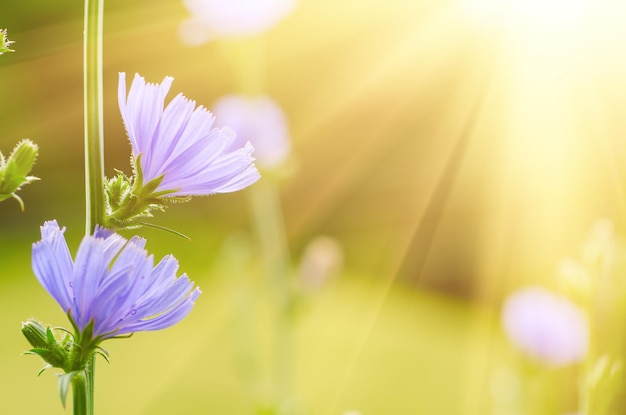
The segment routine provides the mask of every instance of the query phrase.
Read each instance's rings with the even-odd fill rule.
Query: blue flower
[[[243,189],[257,181],[260,176],[253,162],[253,146],[248,142],[241,147],[233,149],[236,134],[228,128],[213,128],[214,116],[205,108],[179,94],[164,108],[164,101],[173,81],[173,77],[166,77],[161,84],[146,83],[144,78],[136,74],[126,98],[126,82],[124,73],[120,73],[118,91],[119,106],[131,144],[136,168],[140,170],[138,175],[144,183],[161,179],[154,193],[161,192],[167,197],[180,197],[231,192]]]
[[[65,228],[60,228],[56,221],[47,221],[41,228],[42,239],[33,245],[32,266],[37,279],[68,315],[76,329],[81,333],[89,326],[89,331],[93,330],[90,338],[100,340],[119,335],[140,331],[159,330],[173,325],[187,316],[201,292],[185,274],[177,278],[178,262],[173,256],[166,256],[154,267],[153,255],[149,255],[144,248],[145,240],[139,237],[134,237],[128,240],[107,229],[97,228],[93,235],[84,238],[73,261],[64,237]]]

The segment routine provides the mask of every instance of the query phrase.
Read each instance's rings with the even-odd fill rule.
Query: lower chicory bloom
[[[502,321],[505,332],[510,341],[522,351],[531,357],[552,366],[560,366],[578,362],[586,356],[589,339],[589,330],[587,321],[583,312],[566,298],[539,287],[530,287],[513,293],[505,302],[502,312]]]
[[[248,141],[234,148],[235,133],[228,128],[213,128],[214,116],[202,106],[196,108],[196,103],[179,93],[164,109],[164,101],[173,81],[172,77],[166,77],[161,84],[146,83],[144,78],[136,74],[126,98],[126,82],[124,73],[120,73],[118,93],[120,111],[131,143],[133,155],[140,173],[143,184],[160,179],[154,193],[163,192],[165,197],[180,197],[231,192],[243,189],[258,180],[260,176],[253,163],[252,153],[255,149]]]
[[[84,238],[73,261],[63,235],[66,228],[60,228],[56,221],[47,221],[41,228],[42,239],[33,245],[32,266],[37,279],[68,315],[80,336],[88,329],[91,338],[85,341],[97,342],[114,336],[136,332],[162,329],[173,325],[187,316],[201,292],[185,274],[177,278],[178,262],[173,256],[166,256],[154,267],[152,255],[148,255],[144,248],[145,240],[136,236],[128,240],[107,229],[97,228],[93,235]]]
[[[198,45],[217,37],[241,37],[260,33],[272,27],[293,10],[296,4],[296,0],[182,0],[185,6],[191,14],[190,18],[181,25],[180,33],[182,41],[190,45]]]
[[[235,146],[240,147],[249,141],[255,147],[255,157],[259,167],[272,168],[280,166],[289,156],[291,146],[285,114],[277,103],[267,96],[251,97],[229,95],[221,98],[213,107],[213,111],[220,125],[224,125],[233,129],[237,135]]]

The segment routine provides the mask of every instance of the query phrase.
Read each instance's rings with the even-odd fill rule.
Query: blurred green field
[[[293,335],[294,357],[294,397],[297,407],[310,414],[340,414],[350,409],[358,409],[364,414],[393,413],[481,413],[463,411],[463,391],[478,387],[468,378],[473,314],[470,306],[440,296],[394,288],[388,294],[367,275],[342,275],[316,296],[302,305],[296,313]],[[271,381],[270,355],[272,326],[265,287],[257,280],[222,274],[209,264],[183,264],[204,291],[190,317],[176,327],[162,332],[140,333],[127,340],[109,340],[102,345],[111,353],[111,365],[100,358],[97,369],[97,413],[102,414],[136,414],[207,413],[250,414],[257,400],[267,399]],[[5,313],[0,323],[5,336],[1,366],[8,376],[3,385],[2,413],[66,413],[57,400],[55,370],[50,370],[37,379],[35,375],[43,363],[35,356],[19,356],[28,346],[19,333],[19,321],[35,316],[53,325],[68,326],[61,310],[36,282],[29,269],[29,260],[22,250],[16,250],[5,268],[1,301]],[[241,320],[250,324],[241,328]],[[483,347],[495,347],[487,341]],[[243,309],[240,299],[246,298]]]

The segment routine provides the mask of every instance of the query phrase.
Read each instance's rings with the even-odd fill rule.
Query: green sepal
[[[67,396],[72,380],[77,376],[81,375],[82,370],[77,370],[65,374],[59,375],[58,383],[58,387],[59,395],[64,409],[66,405]]]
[[[39,376],[43,373],[48,369],[52,368],[52,366],[51,365],[47,365],[45,366],[41,369],[40,370],[37,374],[37,377],[41,377]]]
[[[135,220],[134,223],[135,223],[139,225],[150,227],[168,232],[181,237],[191,242],[191,238],[184,234],[180,232],[173,229],[158,225],[150,223]]]
[[[105,189],[107,196],[110,211],[117,211],[124,204],[128,197],[130,197],[132,189],[132,182],[120,171],[116,171],[116,175],[114,178],[110,179],[105,182]]]
[[[101,347],[97,347],[95,351],[96,354],[98,354],[104,358],[106,362],[110,364],[109,354],[107,350],[106,350]]]
[[[164,174],[145,183],[140,161],[141,154],[135,159],[131,159],[131,164],[133,168],[133,175],[131,179],[122,172],[117,170],[114,177],[105,181],[106,209],[106,216],[103,226],[114,229],[134,229],[143,226],[151,226],[162,229],[158,226],[145,223],[140,219],[153,217],[153,211],[164,211],[167,206],[166,202],[184,202],[190,200],[190,197],[167,196],[174,193],[179,189],[163,190],[157,190],[163,180]],[[171,232],[178,234],[175,230]]]
[[[47,363],[49,367],[64,368],[67,366],[67,356],[64,354],[59,354],[57,350],[41,348],[33,348],[23,353],[28,354],[36,355],[43,359]]]
[[[67,315],[77,334],[76,335],[75,343],[72,348],[73,352],[71,366],[70,370],[84,369],[88,362],[99,349],[104,350],[98,346],[101,341],[110,335],[110,333],[104,333],[94,338],[94,320],[92,319],[81,332],[72,317],[69,311]]]

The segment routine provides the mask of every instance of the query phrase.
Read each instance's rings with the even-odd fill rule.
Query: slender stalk
[[[103,93],[102,68],[103,10],[104,0],[85,0],[84,21],[84,93],[85,157],[86,209],[86,233],[91,235],[96,225],[104,222],[105,205],[104,184],[103,141]],[[94,415],[94,394],[95,354],[89,360],[84,372],[84,382],[80,379],[72,383],[74,399],[74,415]]]
[[[290,273],[290,258],[279,192],[276,182],[270,177],[264,177],[250,188],[252,212],[258,240],[265,267],[264,271],[269,295],[271,299],[273,324],[273,347],[271,360],[272,380],[272,414],[285,414],[292,398],[292,384],[294,379],[292,317],[290,310],[292,295],[289,281]],[[231,42],[224,44],[232,60],[237,92],[245,96],[263,95],[267,89],[267,72],[266,39],[263,35]],[[259,413],[267,413],[266,408],[261,408]]]
[[[85,368],[86,386],[87,393],[86,396],[87,403],[86,407],[87,411],[84,414],[93,415],[94,413],[94,405],[95,391],[94,386],[95,376],[95,360],[96,354],[93,354],[89,360]]]
[[[104,220],[105,207],[103,153],[103,104],[102,99],[103,95],[102,66],[102,44],[103,8],[104,0],[85,0],[84,41],[84,82],[85,166],[86,200],[86,234],[92,234],[96,224],[102,224]]]
[[[289,404],[291,397],[291,386],[293,379],[292,333],[290,308],[291,296],[289,284],[289,255],[279,194],[275,184],[270,180],[262,180],[254,185],[250,190],[255,225],[265,264],[265,271],[269,290],[273,306],[274,331],[272,364],[273,368],[273,403],[277,414],[284,413],[282,408]]]
[[[79,415],[90,414],[94,411],[89,412],[88,393],[88,382],[86,377],[82,372],[72,378],[71,382],[73,394],[73,407],[74,415]]]

